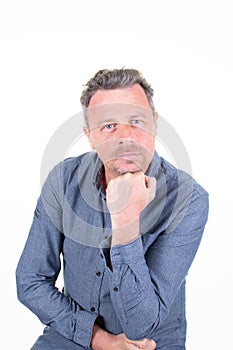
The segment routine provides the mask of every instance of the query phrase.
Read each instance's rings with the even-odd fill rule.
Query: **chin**
[[[129,165],[115,168],[119,174],[120,175],[122,175],[128,173],[134,173],[142,171],[144,172],[142,168],[134,164],[131,164]]]
[[[145,164],[135,163],[135,162],[119,159],[113,161],[112,162],[106,163],[107,168],[113,173],[117,176],[123,175],[127,173],[134,173],[142,171],[144,174],[145,172]]]

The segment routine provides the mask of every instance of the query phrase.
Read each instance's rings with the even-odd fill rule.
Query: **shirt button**
[[[120,290],[116,287],[115,286],[113,290],[116,292],[118,292]]]
[[[90,311],[91,309],[91,312],[95,312],[95,307],[91,307]]]
[[[97,274],[95,275],[100,276],[101,274],[101,272],[99,271],[95,273]]]

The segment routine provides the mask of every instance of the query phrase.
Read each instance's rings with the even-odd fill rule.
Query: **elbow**
[[[29,279],[29,275],[21,272],[17,272],[16,275],[16,287],[17,297],[20,302],[24,305],[30,309],[33,304],[36,300],[36,290],[38,290],[38,284],[34,282],[30,277]]]
[[[160,323],[160,315],[159,311],[157,307],[155,307],[148,311],[146,315],[138,317],[137,318],[133,317],[131,319],[128,323],[126,323],[124,328],[124,332],[127,338],[133,340],[140,340],[146,338],[150,339],[158,327]]]
[[[25,305],[27,304],[27,289],[24,283],[23,285],[22,282],[20,280],[20,276],[16,275],[16,285],[17,297],[20,302]]]
[[[126,329],[125,332],[126,337],[131,340],[141,340],[146,338],[149,339],[153,339],[153,335],[158,326],[158,324],[157,319],[155,322],[149,325],[146,321],[144,327],[145,328],[137,329],[139,328]]]

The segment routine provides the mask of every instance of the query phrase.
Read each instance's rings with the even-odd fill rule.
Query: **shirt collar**
[[[147,170],[146,175],[149,176],[157,178],[159,173],[159,171],[161,167],[161,159],[157,152],[155,151],[151,162]]]

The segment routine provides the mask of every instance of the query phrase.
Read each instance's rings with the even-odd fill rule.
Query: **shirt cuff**
[[[144,258],[143,246],[142,244],[141,235],[134,240],[129,243],[122,245],[116,245],[111,248],[110,253],[112,265],[116,267],[120,265],[125,264],[130,265],[131,262],[137,261]]]
[[[74,336],[73,341],[82,346],[85,348],[89,348],[91,343],[93,330],[94,325],[95,321],[98,316],[98,315],[93,313],[93,314],[87,311],[84,310],[80,311],[79,316],[76,323],[76,330]]]

